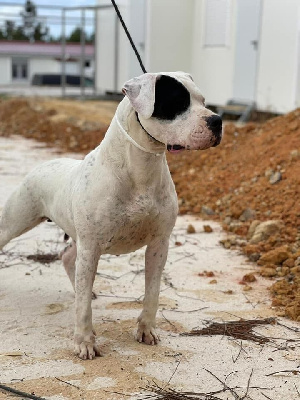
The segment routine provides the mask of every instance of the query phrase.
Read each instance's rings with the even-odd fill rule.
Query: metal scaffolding
[[[53,5],[36,5],[37,10],[43,10],[37,15],[37,19],[46,25],[54,26],[52,25],[60,26],[61,30],[61,94],[63,97],[68,96],[67,71],[66,62],[67,64],[67,26],[75,26],[80,28],[80,73],[80,97],[84,99],[87,95],[98,96],[97,87],[97,63],[100,61],[97,52],[97,39],[98,35],[97,30],[99,11],[110,9],[114,10],[112,4],[106,5],[84,6],[64,7]],[[86,78],[85,74],[86,52],[86,26],[93,26],[94,32],[93,42],[94,52],[92,57],[93,67],[93,73],[92,77],[93,83],[92,91],[86,91]],[[21,20],[20,10],[24,9],[24,2],[0,2],[0,26],[7,20],[12,20],[17,23]],[[118,78],[119,56],[119,23],[117,15],[115,15],[115,34],[114,52],[113,93],[118,93]],[[17,11],[8,13],[5,8],[8,5]],[[71,11],[79,12],[80,16],[70,16]],[[74,91],[71,92],[74,96]]]
[[[94,12],[94,58],[93,95],[96,96],[97,92],[96,82],[97,66],[97,12],[106,9],[112,9],[113,5],[100,5],[98,6],[87,6],[65,7],[62,8],[61,20],[62,26],[61,44],[62,48],[62,77],[61,81],[62,93],[62,97],[66,96],[66,28],[67,12],[74,11],[81,11],[80,42],[81,47],[80,64],[80,92],[81,98],[85,98],[85,78],[84,74],[85,56],[85,47],[86,41],[85,34],[86,16],[85,14],[87,10]],[[114,69],[114,86],[115,92],[117,92],[118,72],[118,23],[118,19],[116,15],[115,20],[115,51],[114,58],[115,56]]]

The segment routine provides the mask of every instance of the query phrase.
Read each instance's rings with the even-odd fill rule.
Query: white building
[[[0,85],[27,84],[31,83],[32,77],[36,74],[61,74],[62,70],[62,48],[60,43],[50,43],[38,42],[32,43],[21,41],[0,41]],[[81,46],[77,43],[67,43],[65,52],[66,63],[66,74],[73,75],[79,75],[81,63]],[[93,45],[85,45],[84,71],[86,76],[92,76],[94,68],[93,64],[94,50]]]
[[[118,0],[118,5],[144,61],[146,69],[150,72],[183,70],[191,74],[205,96],[208,104],[219,105],[225,104],[230,99],[254,101],[259,110],[279,112],[286,112],[300,106],[300,0]],[[97,48],[97,76],[96,81],[98,90],[120,90],[124,81],[142,73],[140,68],[121,26],[118,30],[119,46],[115,47],[116,28],[114,9],[107,9],[98,11]],[[107,0],[98,0],[98,4],[108,4]],[[116,54],[119,61],[115,68]]]

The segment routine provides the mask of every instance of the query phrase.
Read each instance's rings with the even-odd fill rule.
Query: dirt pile
[[[75,116],[73,122],[68,119],[62,119],[56,120],[56,117],[59,113],[59,104],[58,109],[42,107],[39,100],[29,101],[25,99],[11,99],[10,101],[0,101],[0,136],[7,136],[13,134],[19,134],[25,137],[30,138],[47,143],[48,145],[55,146],[62,151],[86,152],[95,147],[102,140],[107,129],[107,124],[95,130],[95,124],[89,124],[88,129],[86,124],[79,125]]]
[[[259,265],[261,275],[266,276],[275,281],[270,290],[274,298],[273,304],[282,308],[287,316],[300,321],[300,229],[299,225],[300,211],[300,108],[286,115],[272,119],[263,124],[250,123],[241,127],[231,124],[226,125],[223,141],[220,146],[201,152],[185,152],[175,155],[167,154],[170,170],[177,189],[181,214],[191,213],[206,218],[220,220],[224,228],[231,233],[223,245],[228,248],[238,246],[251,260]],[[0,102],[0,135],[19,134],[54,145],[64,151],[75,151],[86,152],[98,145],[104,135],[108,116],[112,117],[116,104],[101,111],[101,103],[98,103],[98,114],[93,111],[93,118],[82,110],[90,110],[91,104],[81,103],[81,115],[78,110],[78,104],[71,101],[63,103],[67,110],[65,119],[62,112],[62,100],[48,102],[39,100],[12,99]]]
[[[232,124],[226,126],[223,140],[220,146],[201,153],[199,152],[183,153],[176,157],[169,156],[169,164],[178,194],[181,213],[194,213],[202,216],[220,220],[224,228],[233,234],[224,243],[225,247],[241,246],[243,252],[253,261],[259,263],[261,275],[275,279],[279,277],[284,279],[272,285],[271,290],[274,297],[273,306],[282,306],[290,318],[300,320],[300,188],[300,108],[286,115],[272,119],[261,125],[250,123],[240,128]]]

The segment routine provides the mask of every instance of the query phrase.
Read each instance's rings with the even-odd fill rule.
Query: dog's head
[[[130,101],[132,106],[138,114],[139,121],[145,130],[158,141],[164,143],[169,151],[174,152],[178,152],[185,149],[192,150],[203,150],[208,148],[217,146],[220,142],[222,137],[222,121],[220,117],[205,107],[205,101],[200,91],[189,74],[181,72],[176,72],[172,73],[147,73],[132,79],[125,83],[122,91],[127,96]]]

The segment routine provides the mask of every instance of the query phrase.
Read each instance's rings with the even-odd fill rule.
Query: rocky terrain
[[[278,307],[278,313],[300,322],[300,230],[299,226],[300,210],[300,108],[288,114],[271,119],[262,124],[250,123],[243,126],[237,126],[231,122],[224,127],[224,138],[220,146],[201,152],[185,152],[175,155],[168,154],[168,162],[177,190],[181,214],[193,214],[205,219],[214,219],[220,221],[229,236],[222,242],[225,248],[238,248],[253,262],[259,266],[258,274],[270,278],[270,291],[273,297],[273,305]],[[59,148],[61,152],[72,151],[85,153],[99,144],[104,135],[117,104],[108,102],[86,102],[40,99],[5,99],[0,102],[0,136],[7,136],[17,134],[38,140]],[[255,285],[255,277],[253,277],[251,285]]]

